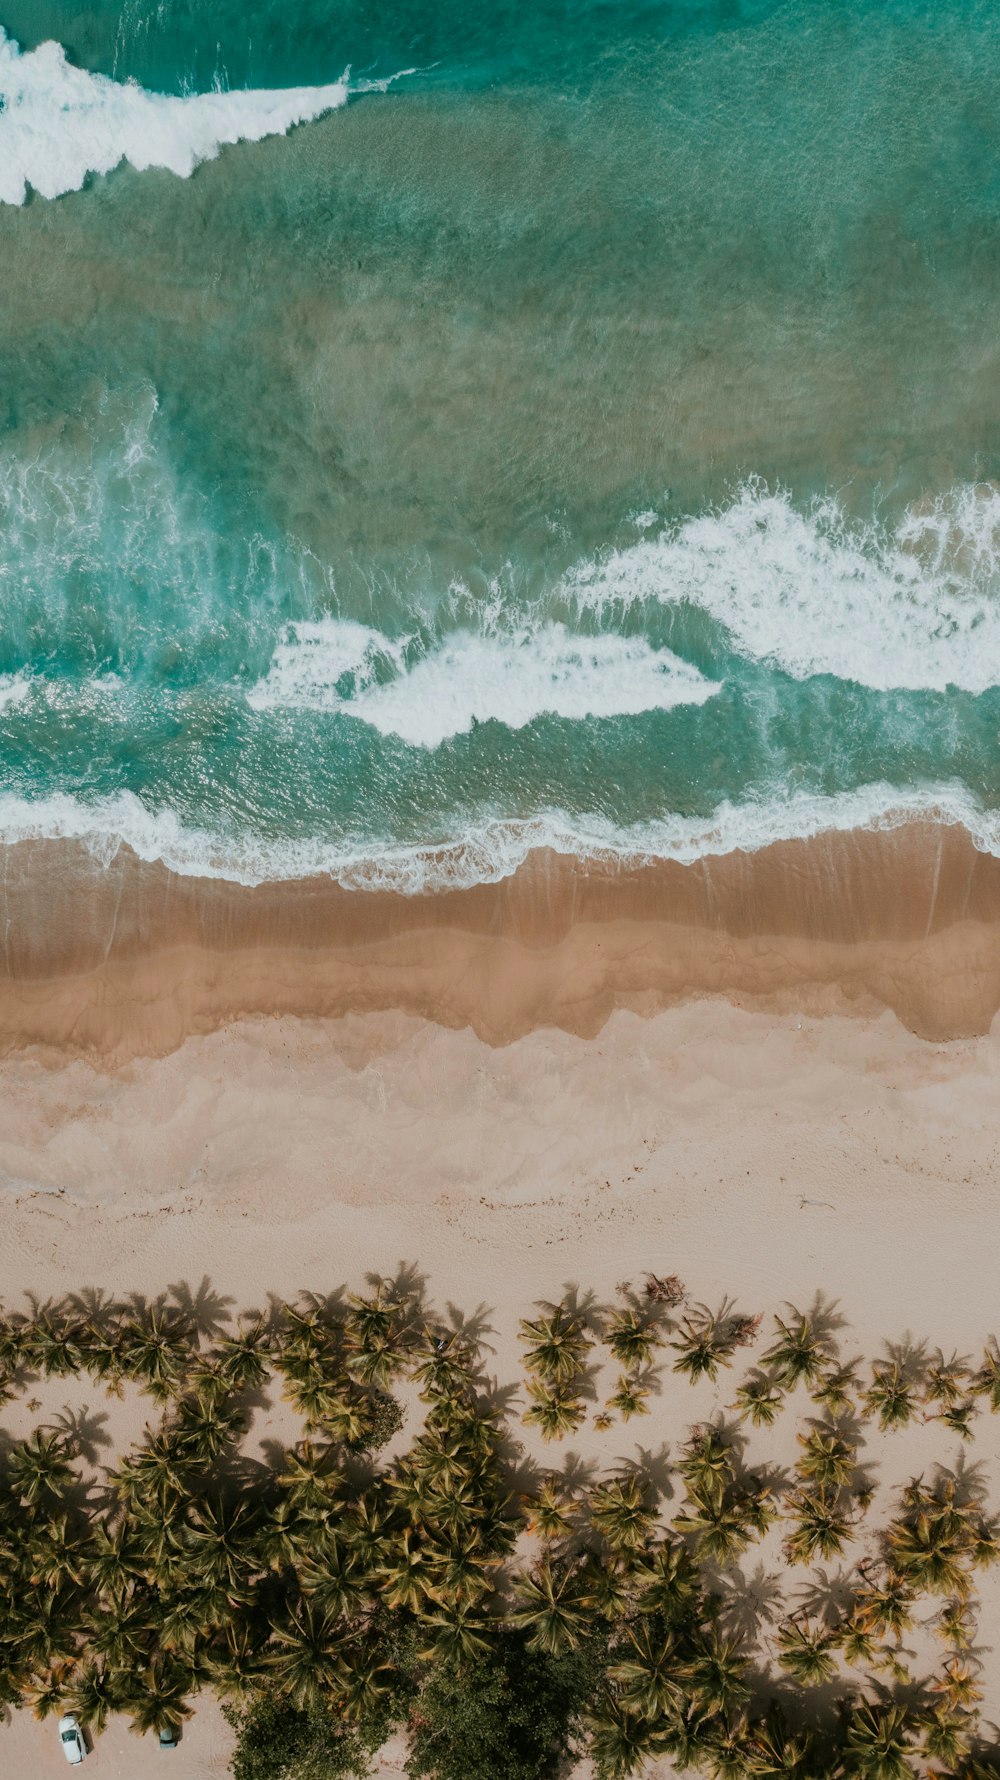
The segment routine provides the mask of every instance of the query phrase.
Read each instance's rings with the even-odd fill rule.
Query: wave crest
[[[351,83],[347,73],[337,82],[311,87],[274,90],[219,91],[182,97],[150,93],[132,82],[124,83],[71,66],[61,45],[50,40],[25,54],[0,26],[0,203],[23,205],[29,186],[48,200],[80,189],[89,174],[106,174],[126,160],[139,172],[157,166],[186,179],[199,163],[215,157],[221,147],[241,141],[257,142],[344,106],[353,92],[384,91],[390,81]]]
[[[798,679],[827,674],[878,690],[965,690],[978,695],[1000,681],[1000,487],[966,484],[912,510],[892,529],[850,523],[836,499],[824,498],[803,514],[785,494],[751,481],[728,507],[687,519],[655,537],[579,565],[564,579],[564,591],[583,608],[594,610],[646,601],[667,606],[686,603],[704,610],[727,631],[735,648],[747,657],[775,665]]]
[[[719,687],[669,650],[653,648],[645,638],[614,635],[579,636],[557,622],[485,634],[453,631],[425,653],[413,655],[408,647],[348,619],[289,624],[278,644],[268,674],[248,693],[248,702],[257,709],[298,708],[347,714],[413,746],[431,749],[481,723],[495,721],[517,731],[545,713],[569,719],[604,718],[705,702]]]

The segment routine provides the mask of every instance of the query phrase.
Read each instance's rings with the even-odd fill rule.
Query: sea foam
[[[430,749],[480,723],[495,721],[517,731],[545,713],[569,719],[606,718],[705,702],[719,686],[669,650],[653,648],[645,638],[614,635],[581,636],[554,622],[483,634],[456,630],[423,652],[352,621],[331,619],[287,626],[266,676],[248,693],[248,702],[257,709],[297,708],[336,712],[351,716],[409,744]]]
[[[88,174],[107,174],[124,160],[139,171],[158,166],[186,178],[200,162],[213,158],[222,146],[286,133],[291,128],[344,105],[352,93],[386,89],[389,81],[352,83],[347,74],[332,84],[280,90],[217,91],[181,97],[149,93],[133,82],[123,83],[71,66],[61,45],[50,41],[25,54],[0,26],[0,202],[21,205],[29,188],[50,199],[80,189]]]
[[[963,485],[910,511],[893,527],[851,523],[836,500],[828,497],[802,512],[783,494],[749,482],[729,505],[685,520],[631,546],[578,564],[565,579],[565,592],[582,607],[599,611],[640,602],[700,607],[725,628],[734,647],[745,656],[773,664],[798,679],[827,674],[878,690],[959,688],[977,695],[1000,682],[1000,490],[992,485]]]
[[[124,843],[143,861],[161,863],[174,872],[248,885],[325,876],[351,890],[427,894],[498,882],[512,875],[534,851],[543,849],[585,861],[633,867],[669,860],[687,864],[739,850],[751,852],[773,843],[853,830],[889,831],[914,821],[964,826],[979,850],[1000,857],[1000,813],[986,811],[956,783],[907,791],[879,781],[830,797],[805,792],[740,803],[723,802],[707,817],[669,817],[622,828],[598,815],[575,816],[553,808],[519,819],[489,818],[456,823],[456,832],[433,843],[409,845],[373,836],[362,839],[267,840],[260,836],[216,834],[184,824],[172,810],[151,811],[130,791],[89,803],[61,792],[39,801],[0,795],[0,844],[46,839],[73,840],[85,846],[98,864],[109,866]]]

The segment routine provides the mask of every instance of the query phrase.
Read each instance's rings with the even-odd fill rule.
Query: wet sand
[[[0,1052],[38,1044],[120,1065],[135,1056],[168,1054],[187,1038],[253,1015],[323,1017],[397,1009],[502,1045],[542,1026],[593,1037],[616,1008],[648,1013],[685,1001],[718,996],[747,1009],[872,1015],[887,1007],[912,1031],[932,1041],[983,1034],[1000,1006],[1000,860],[977,850],[965,828],[926,823],[875,832],[834,833],[684,865],[668,861],[627,867],[537,853],[504,882],[427,896],[349,889],[318,878],[246,887],[226,881],[178,875],[123,848],[100,863],[77,841],[30,841],[7,847],[1,866],[4,944],[0,970]]]

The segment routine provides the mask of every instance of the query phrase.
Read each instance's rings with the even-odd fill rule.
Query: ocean
[[[346,885],[422,890],[503,878],[539,845],[586,857],[685,860],[833,828],[876,827],[918,812],[966,824],[980,848],[1000,854],[1000,33],[995,6],[970,0],[699,0],[482,6],[413,0],[379,8],[326,0],[0,0],[0,838],[74,834],[106,858],[122,843],[177,870],[250,882],[326,872]]]

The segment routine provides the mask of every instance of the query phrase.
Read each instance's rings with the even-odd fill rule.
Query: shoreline
[[[917,823],[883,831],[840,831],[684,864],[666,861],[626,868],[539,852],[501,883],[422,896],[346,889],[325,878],[247,886],[178,874],[123,847],[105,864],[77,840],[30,840],[5,847],[1,872],[4,943],[0,966],[0,1055],[36,1045],[113,1066],[173,1051],[187,1039],[257,1015],[326,1018],[398,1010],[503,1046],[541,1026],[594,1038],[616,1008],[647,1014],[687,1001],[720,997],[742,1008],[776,1012],[875,1014],[888,1007],[908,1029],[933,1042],[984,1034],[1000,1006],[1000,859],[980,851],[961,825]]]

